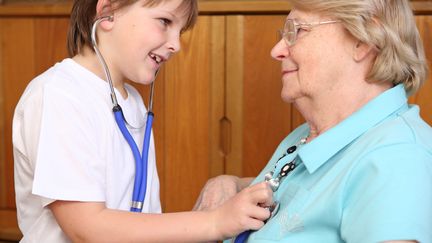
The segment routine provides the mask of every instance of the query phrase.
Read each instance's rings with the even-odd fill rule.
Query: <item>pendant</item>
[[[278,188],[280,184],[280,179],[279,177],[275,178],[273,178],[273,172],[268,172],[265,176],[265,180],[270,186],[273,192],[277,191]]]
[[[294,145],[292,146],[287,149],[287,153],[290,154],[296,151],[297,147],[298,146]]]
[[[266,182],[267,182],[273,178],[274,173],[275,172],[271,171],[266,173],[264,178]]]
[[[289,173],[293,170],[294,170],[296,166],[294,160],[286,164],[282,167],[280,172],[279,175],[280,177],[284,177],[288,175],[288,173]]]

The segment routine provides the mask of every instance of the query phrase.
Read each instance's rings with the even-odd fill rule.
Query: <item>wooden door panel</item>
[[[233,149],[227,158],[227,173],[245,176],[255,176],[265,166],[278,144],[292,130],[291,114],[292,110],[291,105],[284,103],[281,99],[280,94],[282,85],[281,80],[280,62],[273,60],[270,55],[271,48],[278,42],[277,26],[283,27],[285,15],[254,15],[250,16],[228,16],[228,28],[234,28],[233,32],[228,30],[227,43],[227,55],[233,52],[232,57],[227,60],[227,66],[232,68],[234,73],[227,72],[227,83],[235,88],[236,92],[232,91],[227,101],[228,106],[233,110],[231,117],[235,117],[235,123],[242,124],[237,126],[234,124],[232,130],[241,128],[241,132],[233,132],[237,138],[233,138]],[[238,41],[243,41],[239,46]]]
[[[193,30],[184,34],[182,38],[182,50],[171,59],[162,70],[162,76],[156,81],[155,125],[154,130],[156,142],[158,168],[161,182],[161,197],[164,210],[168,212],[191,210],[203,185],[212,176],[223,173],[223,154],[219,152],[220,144],[219,122],[223,118],[224,52],[224,24],[225,18],[221,16],[200,16],[196,25]]]
[[[14,194],[12,145],[11,140],[12,118],[15,105],[26,85],[32,77],[34,73],[33,65],[34,61],[33,37],[34,27],[32,19],[20,19],[18,20],[5,20],[0,22],[1,42],[4,43],[1,54],[2,66],[1,75],[3,90],[2,96],[3,102],[2,110],[4,122],[4,134],[2,134],[2,142],[5,149],[4,159],[1,163],[3,167],[1,173],[2,186],[1,195],[1,208],[11,208],[15,207]]]
[[[291,113],[292,111],[291,105],[283,102],[280,95],[282,86],[281,77],[281,64],[270,56],[270,52],[274,45],[279,41],[277,31],[278,28],[283,28],[284,21],[286,17],[284,14],[279,16],[246,16],[244,22],[244,64],[243,68],[244,72],[244,97],[243,112],[244,118],[243,137],[244,141],[243,150],[243,171],[245,176],[256,176],[259,171],[265,166],[279,143],[292,129]]]
[[[411,97],[409,101],[420,106],[420,113],[422,117],[428,124],[432,126],[432,72],[432,30],[432,16],[427,16],[424,15],[420,16],[416,16],[417,25],[420,34],[422,38],[425,49],[426,57],[428,61],[429,67],[429,74],[428,79],[421,88],[418,93]]]
[[[0,180],[2,180],[1,196],[0,205],[4,208],[15,208],[15,201],[13,179],[13,163],[12,144],[11,140],[12,134],[12,119],[14,110],[17,102],[29,81],[52,65],[58,60],[66,56],[66,32],[68,24],[68,19],[64,18],[44,18],[40,19],[34,18],[5,18],[0,21],[1,42],[3,45],[1,49],[1,57],[2,65],[1,69],[2,101],[3,124],[2,143],[4,147],[4,154],[0,163],[2,167]]]

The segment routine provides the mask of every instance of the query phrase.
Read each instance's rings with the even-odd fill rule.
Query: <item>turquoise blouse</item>
[[[274,200],[280,201],[280,207],[276,215],[266,223],[264,227],[250,236],[248,242],[255,242],[334,243],[344,242],[355,243],[369,243],[390,240],[416,240],[423,243],[432,243],[432,128],[419,117],[419,107],[408,105],[405,91],[402,85],[398,85],[377,97],[343,121],[307,144],[299,146],[296,152],[280,160],[275,168],[276,162],[290,146],[296,144],[310,132],[307,123],[300,126],[282,141],[267,165],[253,183],[263,181],[266,173],[274,170],[277,174],[283,165],[296,157],[298,165],[290,174],[283,179],[279,188],[274,194]]]

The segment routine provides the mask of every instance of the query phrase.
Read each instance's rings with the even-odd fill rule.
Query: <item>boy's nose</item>
[[[170,39],[168,43],[168,48],[172,53],[176,53],[176,52],[180,51],[181,47],[180,40],[180,36],[176,36],[172,38],[171,37],[171,41]]]

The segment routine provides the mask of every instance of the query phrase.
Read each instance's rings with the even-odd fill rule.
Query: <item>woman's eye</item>
[[[297,34],[299,34],[303,32],[303,31],[307,31],[306,30],[305,28],[301,28],[301,27],[297,29]]]
[[[171,24],[173,22],[169,19],[165,18],[161,18],[159,19],[161,23],[165,26],[167,26]]]

